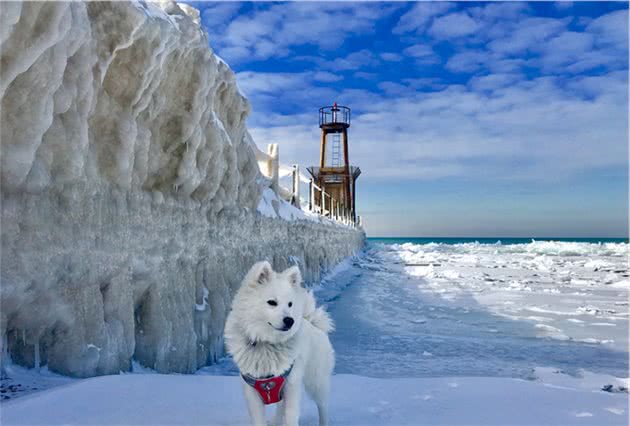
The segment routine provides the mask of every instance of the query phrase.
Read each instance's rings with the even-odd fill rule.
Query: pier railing
[[[290,203],[298,209],[322,216],[338,223],[353,227],[361,226],[361,217],[357,216],[356,223],[352,218],[351,212],[338,201],[315,183],[313,179],[306,176],[300,172],[300,167],[296,164],[290,166],[279,163],[279,149],[278,144],[268,144],[266,153],[256,149],[256,156],[261,174],[268,179],[270,188],[281,198]],[[302,198],[300,188],[303,184],[308,186],[308,199]],[[279,183],[282,178],[289,178],[290,187],[284,187]],[[315,201],[317,196],[321,197],[321,205],[317,205]]]

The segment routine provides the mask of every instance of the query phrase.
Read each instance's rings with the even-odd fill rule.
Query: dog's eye
[[[292,302],[289,302],[288,305],[290,307],[292,307]]]
[[[277,302],[274,300],[268,300],[267,303],[272,306],[277,306]]]

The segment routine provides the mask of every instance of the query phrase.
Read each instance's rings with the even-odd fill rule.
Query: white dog
[[[302,287],[302,278],[298,267],[294,266],[280,273],[274,272],[269,262],[259,262],[252,267],[244,279],[232,303],[232,309],[227,319],[225,330],[225,340],[227,348],[240,370],[243,380],[245,394],[252,422],[256,425],[265,425],[265,405],[279,402],[275,419],[275,425],[298,425],[302,384],[318,407],[320,425],[328,424],[328,401],[331,375],[334,365],[334,353],[327,334],[333,329],[332,320],[323,308],[316,308],[313,294]]]

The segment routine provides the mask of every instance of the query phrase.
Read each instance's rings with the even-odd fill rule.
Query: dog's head
[[[292,337],[301,328],[306,292],[302,285],[302,278],[299,268],[295,266],[289,268],[282,272],[274,272],[269,262],[263,261],[253,265],[244,280],[233,308],[237,313],[240,325],[252,341],[262,341],[274,343],[285,341]]]

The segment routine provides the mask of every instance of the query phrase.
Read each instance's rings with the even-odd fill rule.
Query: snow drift
[[[222,328],[233,293],[251,264],[264,258],[274,262],[274,268],[283,269],[291,262],[299,263],[307,280],[317,280],[320,273],[363,245],[362,232],[303,220],[290,222],[264,217],[256,211],[264,186],[245,121],[250,107],[239,91],[232,70],[210,50],[196,9],[166,1],[157,5],[132,2],[12,2],[0,4],[1,181],[2,199],[1,318],[2,356],[27,366],[48,365],[51,370],[80,377],[129,371],[132,358],[161,372],[193,372],[222,353]]]

